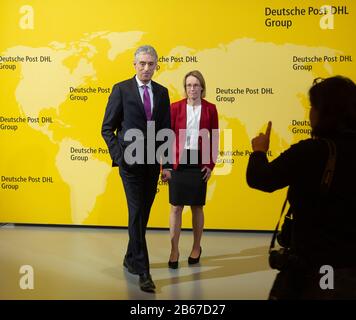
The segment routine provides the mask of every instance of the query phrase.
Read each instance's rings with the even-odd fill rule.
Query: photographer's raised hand
[[[253,151],[258,151],[267,152],[269,148],[270,136],[272,124],[271,120],[270,122],[269,120],[265,134],[261,133],[259,135],[252,139],[252,147]]]

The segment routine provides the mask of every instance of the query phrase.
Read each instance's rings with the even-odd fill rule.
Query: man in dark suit
[[[119,166],[119,171],[123,184],[126,196],[129,214],[128,230],[129,234],[129,241],[126,254],[123,263],[128,272],[139,275],[139,282],[141,290],[148,292],[154,292],[155,286],[149,271],[149,261],[145,235],[151,207],[155,198],[160,168],[159,161],[160,157],[155,155],[161,143],[155,141],[156,132],[162,129],[170,129],[170,104],[168,90],[151,79],[157,67],[158,56],[154,48],[150,46],[141,46],[135,51],[134,66],[137,74],[132,78],[118,83],[114,85],[107,105],[102,127],[102,135],[108,147],[114,166]],[[153,131],[155,135],[146,134]]]

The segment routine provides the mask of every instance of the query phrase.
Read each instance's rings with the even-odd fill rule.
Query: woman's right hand
[[[203,180],[206,182],[208,182],[209,178],[210,180],[211,174],[211,169],[207,167],[203,167],[201,171],[201,172],[205,172],[203,176]]]
[[[261,151],[266,153],[267,152],[269,148],[270,136],[272,124],[271,120],[270,122],[269,120],[265,134],[261,133],[259,135],[252,139],[252,147],[253,151]]]

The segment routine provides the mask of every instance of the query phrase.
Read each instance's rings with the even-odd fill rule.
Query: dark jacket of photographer
[[[253,152],[250,157],[247,170],[247,181],[249,186],[266,192],[271,192],[289,186],[288,198],[295,220],[293,239],[293,247],[297,254],[305,259],[311,267],[329,264],[334,267],[356,267],[356,136],[354,132],[340,134],[333,139],[337,150],[336,165],[333,180],[328,193],[323,195],[320,190],[320,186],[324,170],[329,154],[327,143],[319,139],[307,139],[293,145],[270,163],[264,152]]]

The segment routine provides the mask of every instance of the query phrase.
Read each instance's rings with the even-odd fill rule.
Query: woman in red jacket
[[[172,103],[171,108],[171,126],[176,138],[173,149],[173,155],[174,159],[173,170],[162,176],[162,180],[169,181],[169,200],[171,205],[170,216],[170,224],[171,252],[168,264],[169,268],[178,269],[179,250],[178,246],[182,219],[182,212],[185,205],[191,206],[192,214],[192,221],[194,241],[191,253],[188,259],[188,264],[195,264],[199,262],[202,251],[200,244],[203,231],[204,221],[204,216],[203,207],[205,203],[207,182],[211,175],[217,157],[219,137],[218,132],[218,117],[216,106],[203,99],[205,97],[206,89],[205,81],[200,71],[194,70],[185,75],[183,83],[186,95],[185,99]]]

